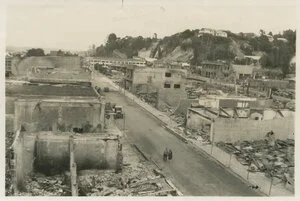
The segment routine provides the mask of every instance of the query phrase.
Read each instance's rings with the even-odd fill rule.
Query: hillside
[[[173,61],[188,62],[195,65],[199,65],[204,60],[224,60],[231,61],[236,58],[243,58],[244,55],[262,56],[261,62],[263,67],[270,68],[280,68],[285,74],[289,72],[289,65],[290,61],[295,54],[296,48],[295,44],[296,38],[296,32],[291,30],[282,31],[284,33],[273,35],[271,32],[267,35],[272,35],[273,41],[270,40],[263,30],[260,30],[261,33],[259,37],[252,33],[242,33],[236,34],[229,31],[223,31],[228,37],[223,37],[203,32],[203,29],[198,29],[194,30],[188,30],[169,36],[167,36],[161,39],[137,37],[133,37],[127,36],[123,38],[119,38],[113,33],[109,35],[106,44],[99,46],[96,50],[96,56],[115,56],[114,52],[122,53],[129,58],[136,56],[147,58],[156,58],[161,61]]]

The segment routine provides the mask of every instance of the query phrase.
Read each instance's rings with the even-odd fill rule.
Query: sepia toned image
[[[5,196],[11,196],[228,196],[260,197],[295,196],[295,154],[296,18],[296,0],[277,1],[263,0],[258,1],[210,0],[155,0],[151,1],[125,0],[23,0],[13,0],[6,3],[5,49],[5,116],[5,159]]]

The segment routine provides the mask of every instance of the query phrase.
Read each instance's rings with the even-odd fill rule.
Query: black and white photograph
[[[3,183],[5,197],[43,196],[134,197],[181,197],[192,196],[225,198],[234,197],[250,198],[269,197],[296,198],[295,178],[296,92],[296,51],[297,1],[290,0],[114,0],[12,0],[1,4],[4,40],[1,54],[3,85],[2,111],[3,127],[2,151]]]

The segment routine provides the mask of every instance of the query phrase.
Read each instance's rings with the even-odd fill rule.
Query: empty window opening
[[[171,85],[166,83],[164,84],[164,88],[171,88]]]
[[[171,77],[171,73],[167,72],[165,73],[165,77]]]
[[[180,84],[174,84],[174,88],[180,88]]]

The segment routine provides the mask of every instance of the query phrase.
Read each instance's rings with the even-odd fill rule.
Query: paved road
[[[118,104],[123,105],[125,113],[126,113],[125,122],[127,133],[127,137],[130,142],[138,145],[146,155],[151,156],[152,160],[154,160],[172,180],[177,188],[185,195],[218,196],[257,196],[258,194],[237,178],[212,161],[193,149],[188,145],[184,143],[164,129],[159,121],[150,114],[146,112],[134,102],[126,98],[122,95],[116,92],[111,92],[107,93],[107,99]],[[171,148],[173,151],[174,160],[166,162],[162,161],[162,154],[165,147]],[[124,120],[118,120],[117,125],[123,130]]]

